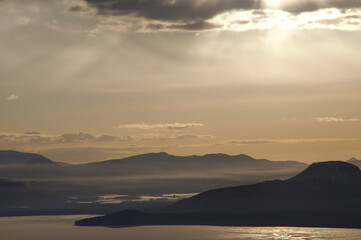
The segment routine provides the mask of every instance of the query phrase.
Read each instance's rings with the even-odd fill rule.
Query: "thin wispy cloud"
[[[28,135],[39,135],[40,133],[41,132],[33,131],[30,131],[26,132],[23,134]]]
[[[288,144],[295,143],[313,143],[330,142],[351,141],[355,141],[359,139],[353,138],[297,138],[295,139],[241,139],[227,140],[222,143],[227,144],[241,144],[239,145],[248,144],[261,144],[280,143]]]
[[[20,18],[15,22],[19,25],[25,26],[28,25],[31,21],[31,19],[27,17],[22,17]]]
[[[182,130],[190,128],[198,127],[202,127],[205,125],[202,123],[161,123],[157,124],[122,124],[117,126],[117,128],[122,129],[128,129],[147,130],[167,130],[171,131],[172,130]]]
[[[6,98],[7,101],[15,101],[19,99],[19,96],[13,94],[7,97]]]
[[[22,134],[8,133],[0,134],[0,143],[17,144],[53,144],[82,143],[94,143],[94,144],[110,142],[124,142],[158,140],[162,141],[175,140],[200,140],[215,139],[216,137],[209,135],[185,134],[162,134],[154,133],[134,135],[131,136],[127,135],[122,135],[118,136],[112,135],[98,135],[98,136],[87,133],[79,132],[81,133],[68,133],[60,135],[50,135],[42,134],[36,131],[30,131]]]
[[[135,139],[142,140],[187,140],[206,139],[214,139],[215,137],[211,135],[203,135],[185,134],[181,135],[173,134],[145,134],[147,135],[143,135],[136,138],[135,136]]]
[[[239,139],[241,140],[235,139],[237,140],[228,140],[223,142],[223,143],[230,144],[262,144],[275,143],[276,141],[272,139],[259,139],[245,140]]]
[[[329,117],[320,117],[315,119],[317,120],[315,121],[322,122],[356,122],[361,121],[361,119],[355,118],[345,118]]]
[[[134,139],[130,136],[121,136],[105,135],[95,136],[91,134],[87,133],[69,133],[56,136],[50,135],[41,134],[35,131],[27,132],[23,134],[0,134],[0,142],[10,144],[49,144],[82,143],[91,143],[123,141],[131,141]]]

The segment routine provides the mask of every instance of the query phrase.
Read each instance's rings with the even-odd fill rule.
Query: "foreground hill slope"
[[[283,181],[278,180],[263,182],[258,184],[219,189],[205,192],[188,199],[179,202],[167,208],[168,212],[196,212],[229,213],[264,212],[289,211],[321,211],[328,212],[333,211],[344,212],[346,211],[353,212],[357,211],[361,213],[361,173],[359,168],[353,165],[343,162],[323,162],[314,164],[301,173],[287,180]]]
[[[126,211],[107,216],[76,221],[77,225],[123,226],[128,225],[170,225],[174,224],[189,225],[197,224],[204,225],[229,225],[252,226],[307,226],[330,227],[348,227],[361,228],[361,172],[359,168],[351,164],[343,162],[324,162],[313,164],[296,176],[284,181],[278,180],[264,182],[257,184],[218,189],[204,192],[188,199],[183,200],[155,213],[147,213],[135,211]]]

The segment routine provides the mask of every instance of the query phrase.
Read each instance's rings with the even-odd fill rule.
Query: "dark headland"
[[[83,219],[74,223],[79,226],[98,226],[119,227],[149,225],[207,225],[230,226],[284,226],[317,227],[361,228],[361,172],[359,168],[349,163],[338,162],[325,162],[312,164],[306,170],[291,178],[283,181],[279,180],[269,181],[256,184],[217,189],[204,192],[190,198],[182,200],[159,211],[153,212],[145,212],[128,210],[101,217]]]

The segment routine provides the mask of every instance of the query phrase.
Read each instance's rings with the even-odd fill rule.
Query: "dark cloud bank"
[[[99,15],[113,15],[138,17],[152,20],[156,20],[169,23],[166,28],[193,30],[198,30],[216,28],[217,25],[205,22],[218,14],[233,10],[254,10],[266,8],[276,8],[296,14],[308,11],[314,11],[326,8],[352,8],[361,7],[361,1],[357,0],[326,0],[322,1],[316,0],[286,0],[282,2],[278,6],[269,4],[266,0],[206,0],[202,1],[192,0],[85,0],[89,6],[94,7],[97,11]],[[166,27],[161,24],[149,24],[148,29],[160,29]],[[82,6],[71,6],[70,11],[76,12],[83,11]]]

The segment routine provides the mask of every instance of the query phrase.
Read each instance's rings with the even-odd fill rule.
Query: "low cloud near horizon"
[[[43,135],[36,131],[29,132],[25,132],[24,134],[18,134],[12,133],[14,134],[8,133],[0,134],[0,142],[11,144],[37,144],[35,143],[42,144],[52,144],[63,143],[86,142],[106,142],[117,141],[129,140],[133,139],[129,136],[120,136],[118,137],[110,135],[105,135],[95,136],[91,134],[85,133],[79,132],[81,133],[68,133],[60,135]]]
[[[15,101],[19,99],[19,96],[13,94],[7,97],[6,98],[7,101]]]
[[[214,139],[215,137],[211,135],[184,134],[167,134],[149,133],[130,135],[110,135],[106,134],[97,136],[92,134],[80,132],[78,133],[69,133],[58,135],[50,135],[42,134],[36,131],[30,131],[23,134],[10,133],[6,133],[0,134],[0,143],[17,144],[55,144],[78,143],[99,143],[122,142],[126,141],[130,142],[134,141],[165,140],[176,140],[199,139]]]
[[[357,138],[308,138],[310,139],[304,138],[301,138],[297,139],[248,139],[250,140],[244,139],[245,140],[240,139],[230,140],[224,141],[224,143],[231,144],[259,144],[278,143],[283,143],[287,144],[296,143],[317,143],[328,142],[349,141],[356,141],[359,139]]]
[[[177,131],[178,130],[182,130],[190,128],[198,127],[202,127],[205,125],[202,123],[167,123],[149,124],[145,124],[141,123],[143,124],[122,124],[117,126],[117,128],[122,129],[131,129],[150,130],[167,130],[171,131],[173,130]]]
[[[319,122],[356,122],[361,121],[361,119],[357,118],[345,118],[329,117],[319,117],[315,119]]]

